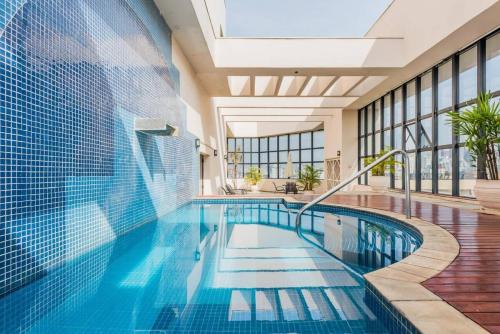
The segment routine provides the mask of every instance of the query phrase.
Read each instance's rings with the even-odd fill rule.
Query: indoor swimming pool
[[[68,260],[65,265],[50,271],[37,280],[0,299],[1,333],[282,333],[389,333],[388,327],[379,320],[376,312],[365,300],[365,285],[362,274],[397,262],[412,253],[421,245],[419,233],[396,222],[373,215],[346,209],[321,206],[304,214],[302,220],[304,235],[311,241],[324,247],[329,254],[298,238],[294,230],[294,221],[297,208],[279,201],[224,201],[211,200],[192,202],[161,218],[131,231],[78,257]]]

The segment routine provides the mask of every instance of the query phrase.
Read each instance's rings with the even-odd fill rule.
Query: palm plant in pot
[[[321,176],[322,170],[314,168],[312,165],[306,165],[302,170],[297,181],[300,184],[304,187],[304,194],[314,194],[314,187],[321,184]]]
[[[373,191],[382,191],[386,189],[390,186],[390,180],[388,175],[386,175],[386,172],[395,173],[395,166],[402,163],[398,162],[398,161],[392,156],[384,160],[371,169],[369,176],[368,183]],[[377,154],[373,157],[367,157],[363,159],[365,167],[372,163],[379,158],[387,153],[392,149],[387,148],[382,150]]]
[[[465,137],[465,146],[475,162],[477,169],[477,180],[474,188],[474,192],[481,205],[486,208],[500,209],[500,188],[499,173],[497,159],[497,154],[500,154],[500,103],[493,101],[490,93],[484,92],[479,95],[477,99],[476,104],[468,108],[463,112],[449,112],[448,115],[451,123],[456,134]]]
[[[261,181],[262,177],[262,173],[260,169],[258,167],[252,166],[245,175],[245,181],[250,184],[252,193],[253,192],[258,192],[259,188],[258,187],[258,183]]]

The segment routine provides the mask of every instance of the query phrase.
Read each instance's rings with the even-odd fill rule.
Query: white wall
[[[342,119],[341,126],[342,130],[341,141],[341,181],[352,175],[357,171],[358,144],[357,137],[358,136],[357,121],[358,115],[356,110],[342,110]]]
[[[187,130],[201,140],[200,153],[206,154],[205,159],[205,178],[203,182],[205,195],[210,194],[216,194],[222,182],[222,175],[220,167],[220,153],[216,158],[214,155],[214,149],[221,152],[220,144],[220,140],[217,129],[217,119],[216,114],[213,110],[212,98],[208,96],[205,90],[198,80],[195,73],[175,39],[172,39],[173,61],[180,73],[180,95],[187,107]]]

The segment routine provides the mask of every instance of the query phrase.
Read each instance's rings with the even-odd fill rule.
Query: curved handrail
[[[302,234],[301,229],[301,215],[310,208],[330,196],[361,176],[365,174],[381,162],[394,155],[398,154],[402,154],[405,166],[410,166],[408,153],[401,149],[394,149],[380,157],[370,164],[359,171],[348,179],[339,184],[302,207],[298,212],[296,216],[295,223],[296,232],[299,237],[306,239]],[[410,185],[410,174],[408,169],[405,173],[405,210],[406,216],[409,220],[411,217],[411,208]]]

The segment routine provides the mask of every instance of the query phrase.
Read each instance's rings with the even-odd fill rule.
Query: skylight
[[[226,37],[363,37],[373,24],[393,0],[250,0],[225,0],[226,6]]]

